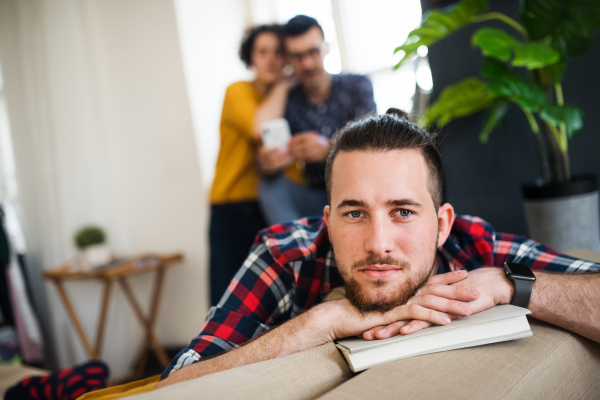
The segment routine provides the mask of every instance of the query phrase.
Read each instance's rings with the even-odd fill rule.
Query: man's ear
[[[325,42],[323,45],[322,53],[323,57],[324,57],[329,54],[330,48],[330,47],[329,43]]]
[[[330,208],[327,204],[324,208],[323,213],[324,211],[324,217],[326,224],[329,230],[330,212]]]
[[[441,205],[438,211],[438,239],[437,248],[441,247],[447,239],[451,231],[455,217],[454,210],[452,206],[448,203]]]

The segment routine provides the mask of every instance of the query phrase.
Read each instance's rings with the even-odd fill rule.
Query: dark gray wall
[[[532,134],[524,115],[516,106],[512,106],[502,127],[493,132],[487,144],[482,144],[477,140],[486,115],[484,112],[454,121],[441,130],[445,174],[445,199],[454,206],[457,213],[476,215],[486,219],[499,231],[527,235],[527,230],[521,198],[520,186],[532,182],[541,175]],[[600,35],[596,35],[594,47],[582,57],[571,59],[567,66],[563,86],[565,101],[585,110],[584,128],[569,142],[573,174],[592,173],[600,176]],[[479,50],[470,46],[471,33],[484,24],[505,28],[505,24],[492,22],[467,27],[429,48],[429,57],[434,85],[433,100],[437,97],[443,88],[468,76],[478,76],[483,59]],[[513,0],[490,0],[490,10],[502,12],[518,20],[519,1]],[[423,12],[432,7],[430,0],[422,0]],[[515,36],[520,36],[515,31],[509,32]],[[445,2],[441,5],[446,6],[453,2]]]

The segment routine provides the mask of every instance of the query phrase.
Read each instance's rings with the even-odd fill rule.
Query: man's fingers
[[[375,335],[375,331],[387,327],[384,325],[380,325],[382,326],[377,326],[370,329],[362,334],[362,338],[366,340],[372,340],[376,338]]]
[[[384,327],[378,327],[371,330],[374,339],[384,339],[400,334],[401,328],[408,324],[411,321],[398,321],[396,322]]]
[[[468,274],[466,270],[461,270],[433,276],[429,278],[426,284],[442,284],[447,285],[455,283],[460,281],[466,278]]]
[[[398,307],[384,314],[383,317],[387,325],[400,320],[408,320],[412,319],[426,321],[439,325],[448,325],[450,322],[450,318],[441,312],[426,308],[418,304],[412,304]]]
[[[428,309],[454,314],[462,316],[467,316],[472,314],[471,308],[462,302],[445,298],[430,294],[425,294],[421,295],[417,295],[410,299],[408,304],[417,304]]]
[[[476,300],[480,294],[477,290],[460,286],[431,284],[432,285],[426,285],[417,291],[417,295],[432,295],[445,298],[447,299],[463,301],[464,302],[468,302]]]
[[[432,325],[431,323],[424,321],[416,320],[414,320],[404,325],[399,329],[399,333],[404,335],[414,333],[428,327]]]

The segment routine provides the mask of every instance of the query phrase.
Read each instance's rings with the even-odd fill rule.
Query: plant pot
[[[110,249],[107,244],[100,244],[86,247],[80,251],[80,260],[79,264],[81,269],[89,269],[107,264],[112,261],[113,258]]]
[[[548,245],[559,252],[563,252],[571,248],[580,248],[600,252],[600,216],[599,193],[596,177],[589,175],[573,177],[571,182],[565,184],[537,185],[529,185],[523,186],[524,205],[530,238],[544,244]]]

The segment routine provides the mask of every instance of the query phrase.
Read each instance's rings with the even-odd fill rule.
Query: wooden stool
[[[166,268],[183,260],[183,255],[179,253],[166,255],[148,254],[119,262],[106,267],[101,267],[87,271],[75,270],[68,266],[48,270],[44,272],[44,278],[51,280],[55,286],[73,325],[90,359],[99,359],[101,352],[110,295],[114,280],[120,284],[134,310],[137,317],[144,329],[145,337],[140,353],[137,359],[134,377],[141,376],[147,361],[148,349],[153,350],[163,367],[167,367],[170,361],[164,349],[157,339],[153,331],[163,286]],[[63,284],[65,280],[88,280],[93,279],[101,281],[104,287],[94,346],[93,347],[82,326]],[[154,286],[151,296],[151,301],[149,315],[144,314],[127,280],[128,277],[146,273],[156,271]]]

